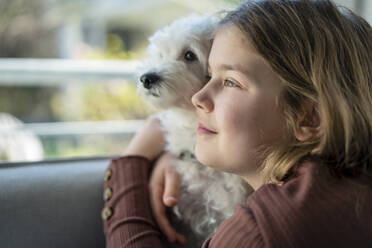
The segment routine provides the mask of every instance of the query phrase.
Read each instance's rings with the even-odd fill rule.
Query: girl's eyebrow
[[[228,70],[237,71],[243,74],[248,78],[250,79],[254,79],[254,75],[253,70],[250,70],[246,68],[241,64],[232,64],[234,65],[226,64],[219,64],[217,68],[221,70]],[[210,65],[208,61],[208,72],[210,72]]]
[[[219,65],[220,70],[221,69],[228,70],[238,71],[241,72],[245,74],[249,74],[249,71],[240,64],[232,64],[234,65],[226,64],[223,64]]]
[[[246,67],[241,64],[237,63],[232,65],[230,64],[220,64],[216,67],[218,67],[218,69],[229,70],[239,71],[245,74],[249,74],[248,75],[253,71],[247,69]],[[207,65],[209,71],[210,69],[210,64],[208,60]]]

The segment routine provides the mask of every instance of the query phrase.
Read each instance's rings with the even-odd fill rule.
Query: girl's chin
[[[205,145],[201,145],[197,143],[195,147],[194,152],[196,159],[202,164],[208,167],[219,170],[223,171],[227,168],[223,168],[224,166],[219,159],[219,155],[218,152],[214,152],[208,149],[204,149],[206,148]]]
[[[196,147],[195,150],[195,156],[198,161],[202,164],[206,166],[211,167],[213,167],[209,165],[213,165],[212,164],[211,160],[208,155],[205,154],[205,152],[201,151]]]
[[[196,150],[195,152],[195,156],[198,161],[205,166],[209,167],[214,169],[221,170],[221,168],[218,168],[219,163],[216,161],[216,157],[215,155],[213,156],[206,155],[205,153],[199,154]]]

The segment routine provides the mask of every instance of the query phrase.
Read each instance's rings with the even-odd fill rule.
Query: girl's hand
[[[174,166],[177,158],[173,155],[166,152],[162,154],[156,162],[150,178],[150,200],[152,207],[152,211],[155,218],[162,232],[167,236],[168,240],[172,243],[176,241],[182,244],[186,244],[186,238],[181,234],[176,232],[176,231],[170,224],[168,218],[166,214],[166,207],[171,207],[175,206],[178,202],[180,190],[180,179],[178,174],[175,170]]]
[[[156,116],[152,115],[146,120],[144,125],[135,135],[132,139],[129,144],[124,151],[123,155],[138,155],[143,156],[147,158],[152,161],[158,157],[162,153],[166,143],[165,141],[163,132],[161,128],[161,122]]]

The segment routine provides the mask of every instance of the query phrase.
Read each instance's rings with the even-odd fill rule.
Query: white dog
[[[166,138],[167,143],[166,150],[179,157],[176,167],[182,179],[180,201],[174,209],[176,215],[188,224],[194,232],[205,238],[215,232],[221,221],[233,214],[237,204],[244,204],[251,189],[241,178],[235,175],[221,172],[203,165],[198,162],[193,154],[196,138],[196,132],[198,124],[196,112],[191,102],[192,95],[202,88],[206,84],[207,66],[207,61],[213,38],[218,22],[218,18],[205,15],[201,16],[195,14],[177,20],[170,25],[158,31],[149,39],[150,43],[148,47],[148,58],[143,63],[140,69],[142,75],[136,91],[148,102],[159,109],[165,110],[158,115],[164,129],[167,133]]]
[[[22,161],[35,161],[43,159],[43,153],[44,155],[42,144],[39,138],[30,130],[24,127],[24,124],[20,120],[13,116],[7,113],[0,113],[0,161],[7,161],[11,162]]]

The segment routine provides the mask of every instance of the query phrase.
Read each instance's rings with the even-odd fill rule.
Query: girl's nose
[[[193,95],[191,99],[192,103],[197,110],[203,110],[203,111],[208,113],[212,111],[213,109],[213,104],[212,100],[205,90],[206,87],[204,87]]]

